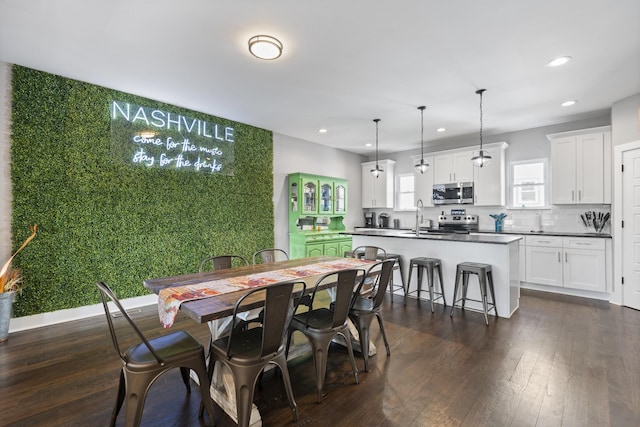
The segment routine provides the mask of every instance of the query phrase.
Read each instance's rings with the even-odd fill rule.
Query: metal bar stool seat
[[[431,307],[431,311],[434,312],[434,301],[435,301],[441,298],[445,307],[447,305],[443,285],[443,280],[441,260],[437,258],[421,257],[417,257],[410,260],[408,281],[407,282],[407,289],[405,293],[405,298],[404,305],[406,306],[407,300],[407,296],[412,293],[417,293],[418,300],[420,297],[420,293],[422,289],[423,275],[425,269],[427,273],[428,288]],[[415,266],[417,270],[417,289],[413,291],[409,291],[408,288],[411,282],[412,272]],[[434,270],[437,270],[438,274],[440,288],[440,292],[435,291],[434,278]]]
[[[464,311],[466,299],[482,303],[486,325],[489,326],[488,317],[488,312],[493,309],[497,318],[498,316],[495,300],[495,295],[492,274],[492,265],[473,262],[464,262],[458,264],[456,270],[456,277],[454,291],[454,301],[452,305],[450,316],[453,317],[453,311],[457,303],[461,301],[461,307]],[[470,274],[474,274],[478,276],[479,282],[480,292],[482,300],[467,299],[468,278]],[[460,278],[462,278],[462,296],[458,298],[458,291],[460,283]],[[488,301],[487,287],[491,296],[491,302]]]

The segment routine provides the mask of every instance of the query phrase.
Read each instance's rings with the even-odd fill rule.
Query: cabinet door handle
[[[581,190],[578,190],[578,201],[581,201]]]
[[[564,255],[565,255],[565,263],[569,262],[568,261],[568,256],[566,251]]]
[[[561,256],[560,252],[557,253],[558,257],[558,262],[561,262]]]
[[[572,201],[575,201],[575,192],[576,191],[572,190],[572,198],[571,196]]]

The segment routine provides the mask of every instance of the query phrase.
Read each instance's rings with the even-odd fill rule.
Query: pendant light
[[[424,156],[424,111],[427,106],[421,106],[417,108],[421,113],[421,158],[419,162],[414,165],[415,171],[422,174],[426,172],[430,167],[429,163],[425,161]]]
[[[374,169],[370,170],[371,175],[376,178],[378,178],[383,171],[384,173],[384,171],[380,166],[378,162],[378,124],[380,121],[380,119],[375,119],[373,120],[376,124],[376,149],[375,153],[376,159],[376,165]]]
[[[475,166],[482,167],[486,164],[491,160],[491,156],[483,151],[483,119],[482,100],[483,94],[487,89],[480,89],[474,92],[480,96],[480,149],[479,154],[471,159]]]

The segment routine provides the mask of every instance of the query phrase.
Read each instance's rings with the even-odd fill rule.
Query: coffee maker
[[[378,217],[378,221],[380,229],[381,228],[389,228],[390,226],[390,218],[389,214],[385,213],[381,213]]]
[[[371,212],[368,212],[364,214],[365,218],[365,227],[370,228],[375,228],[376,226],[376,222],[375,213]]]

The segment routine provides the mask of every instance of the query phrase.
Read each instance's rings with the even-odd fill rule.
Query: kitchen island
[[[346,232],[352,236],[354,248],[367,245],[378,246],[390,253],[401,255],[403,259],[403,268],[408,280],[409,263],[411,258],[420,257],[430,257],[442,259],[443,286],[448,306],[452,305],[456,268],[457,264],[463,262],[478,262],[492,265],[497,310],[499,317],[509,318],[519,308],[519,244],[520,236],[476,233],[464,234],[436,234],[422,233],[418,237],[414,232],[407,230],[384,229],[372,230],[357,230]],[[477,300],[481,300],[477,279],[472,277],[469,281],[468,298]],[[482,311],[482,303],[467,300],[466,309]],[[428,299],[428,290],[425,276],[420,299]],[[417,289],[417,275],[414,271],[409,287],[410,291]],[[399,277],[393,279],[398,283]],[[395,293],[401,295],[400,290]]]

